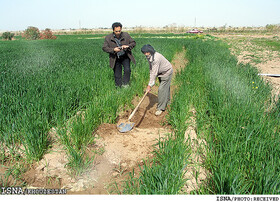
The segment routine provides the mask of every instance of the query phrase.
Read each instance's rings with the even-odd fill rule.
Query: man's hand
[[[130,47],[127,45],[122,45],[122,49],[126,49]]]
[[[146,89],[146,92],[150,92],[151,90],[151,86],[148,85]]]
[[[121,48],[120,47],[116,47],[115,49],[114,47],[114,52],[120,52],[121,50]]]

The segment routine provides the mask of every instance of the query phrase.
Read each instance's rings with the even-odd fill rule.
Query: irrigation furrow
[[[182,193],[186,193],[189,194],[198,190],[206,178],[207,174],[207,171],[203,165],[203,164],[205,160],[206,148],[206,144],[207,144],[205,140],[201,138],[199,138],[196,132],[197,128],[196,121],[196,111],[194,107],[192,107],[189,112],[190,115],[186,122],[188,126],[187,130],[185,132],[185,140],[186,144],[190,144],[191,146],[191,154],[189,158],[189,163],[186,168],[184,177],[187,180],[186,183],[182,189]]]

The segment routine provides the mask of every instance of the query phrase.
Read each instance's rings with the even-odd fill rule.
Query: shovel
[[[122,133],[127,132],[131,130],[132,130],[132,129],[135,124],[134,122],[131,122],[132,117],[133,117],[140,105],[143,101],[145,97],[148,93],[150,91],[146,91],[146,92],[139,103],[138,104],[134,110],[129,117],[127,122],[123,123],[120,123],[117,127],[118,130],[120,130],[118,131]]]

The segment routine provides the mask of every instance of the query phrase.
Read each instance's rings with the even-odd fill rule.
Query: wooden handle
[[[145,97],[148,93],[150,91],[146,91],[146,92],[143,97],[134,110],[131,114],[128,119],[128,121],[130,121],[139,107],[140,105],[143,101]]]

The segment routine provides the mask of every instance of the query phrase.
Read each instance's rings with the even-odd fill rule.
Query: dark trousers
[[[117,58],[115,65],[114,70],[115,83],[116,87],[121,87],[123,85],[128,85],[130,80],[131,71],[130,64],[130,58],[129,60],[128,56],[123,56],[125,57]],[[122,66],[123,68],[124,73],[122,76]]]

